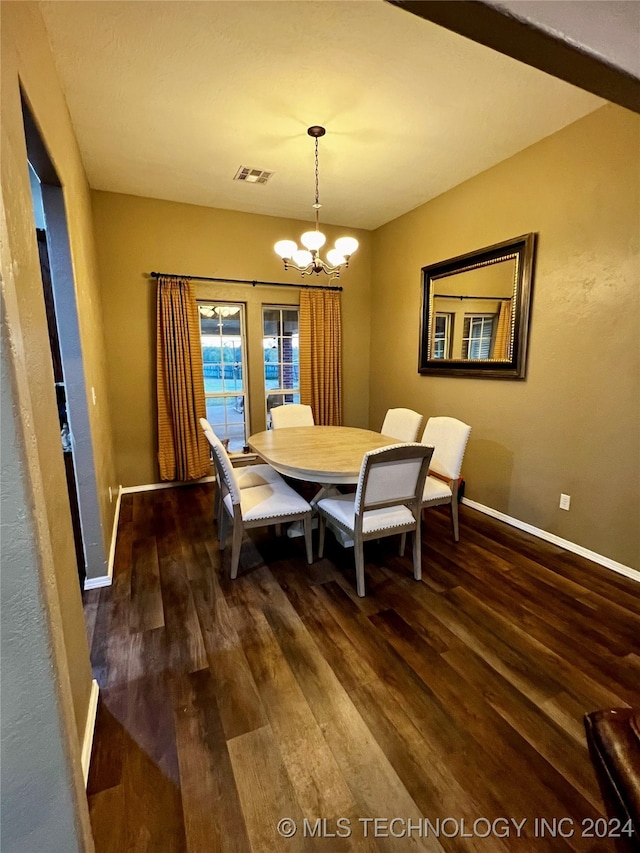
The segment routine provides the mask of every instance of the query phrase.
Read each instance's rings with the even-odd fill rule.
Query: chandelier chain
[[[316,207],[319,203],[319,169],[318,146],[318,137],[315,140],[315,199]]]

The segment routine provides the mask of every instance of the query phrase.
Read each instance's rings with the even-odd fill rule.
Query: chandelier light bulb
[[[313,257],[310,251],[304,249],[300,249],[292,254],[292,259],[297,266],[305,268],[313,262]]]
[[[297,244],[291,240],[281,240],[276,243],[274,247],[275,252],[283,259],[290,259],[298,249]]]
[[[327,259],[330,264],[335,267],[338,267],[346,264],[346,259],[342,253],[335,247],[327,252]]]
[[[214,309],[215,313],[221,318],[227,318],[235,315],[239,313],[240,309],[239,307],[223,306],[216,306]]]
[[[318,250],[326,243],[326,238],[322,232],[316,230],[314,231],[308,231],[302,234],[301,238],[301,242],[309,251]]]
[[[335,243],[336,249],[346,258],[350,257],[358,248],[359,244],[355,238],[349,236],[338,238]]]

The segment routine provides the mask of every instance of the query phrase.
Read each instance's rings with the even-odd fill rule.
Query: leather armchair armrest
[[[615,842],[618,853],[638,853],[640,849],[640,709],[623,708],[597,711],[585,715],[584,721],[589,751],[609,819],[618,817],[623,827],[630,821],[633,827],[633,835],[625,834]]]

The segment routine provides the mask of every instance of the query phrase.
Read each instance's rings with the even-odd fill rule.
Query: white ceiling
[[[305,132],[311,124],[324,124],[328,134],[319,142],[321,222],[372,229],[421,204],[596,109],[603,100],[378,0],[182,0],[99,2],[44,2],[40,4],[90,185],[96,189],[305,220],[311,220],[314,189],[314,142]],[[275,171],[267,186],[232,181],[240,165]]]

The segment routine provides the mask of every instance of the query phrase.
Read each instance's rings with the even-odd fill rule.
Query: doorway
[[[49,338],[53,367],[62,446],[73,530],[76,559],[80,587],[83,591],[86,574],[86,566],[81,526],[73,447],[69,425],[64,374],[61,355],[53,289],[51,279],[45,228],[38,227],[38,216],[36,213],[36,230]],[[37,208],[37,191],[33,184],[36,177],[30,166],[32,186],[32,196],[34,200],[34,213]]]
[[[62,454],[64,461],[80,589],[84,591],[85,581],[106,576],[107,565],[99,506],[87,393],[75,291],[75,285],[64,199],[63,188],[27,104],[23,101],[23,114],[33,202],[34,226],[37,239],[59,418]]]

